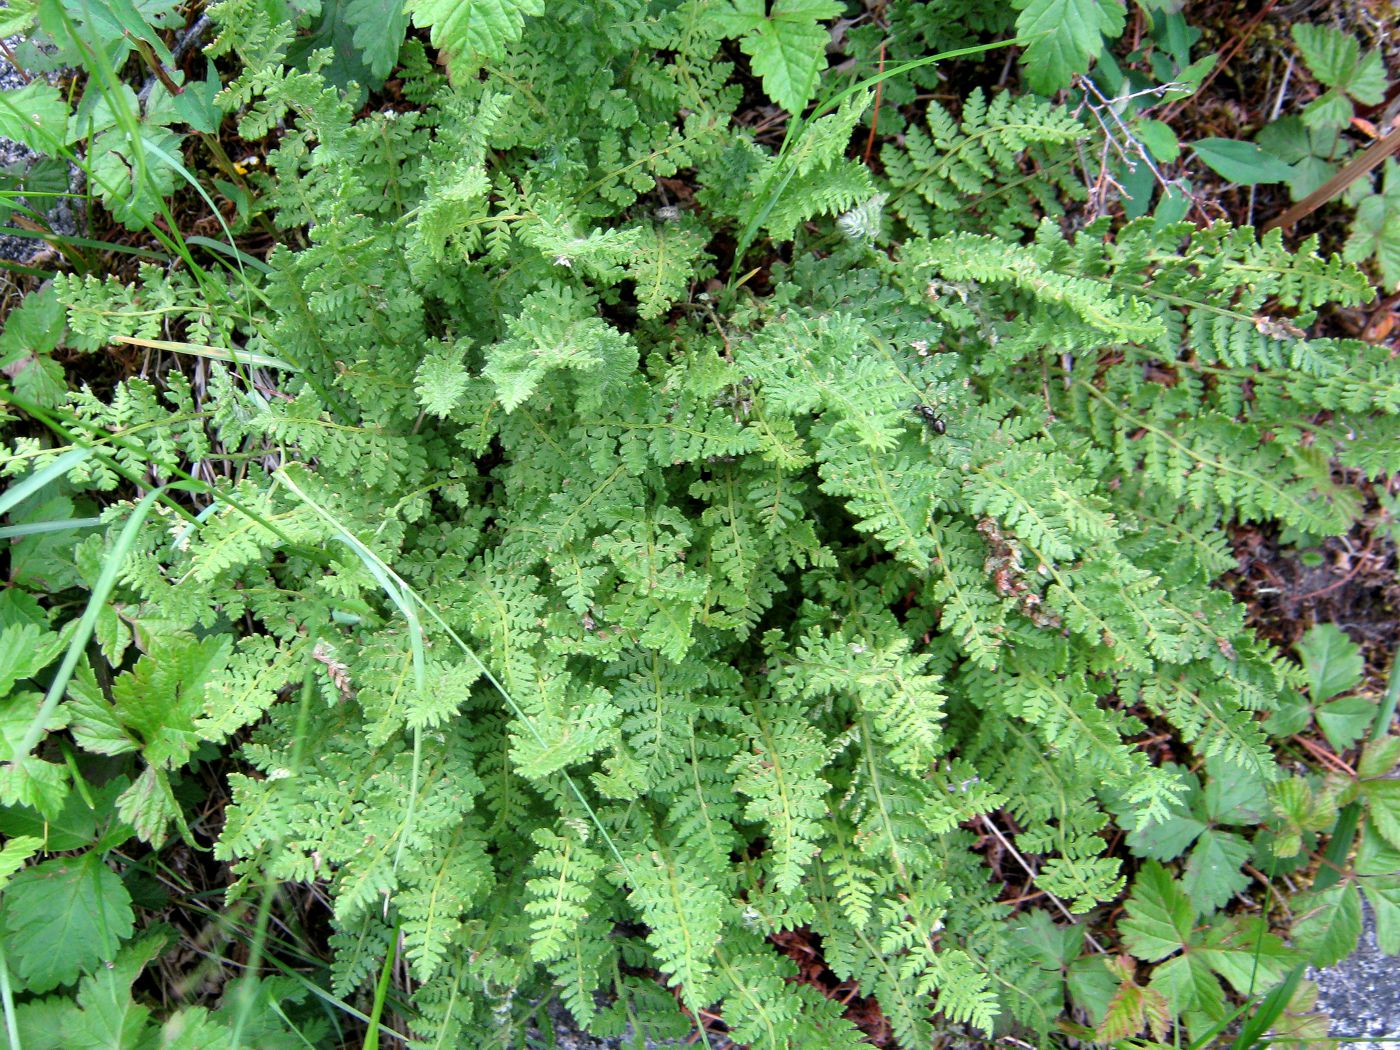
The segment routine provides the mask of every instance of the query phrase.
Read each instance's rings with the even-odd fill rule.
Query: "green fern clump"
[[[1089,138],[1089,128],[1063,110],[1031,95],[996,94],[990,104],[979,89],[968,98],[958,121],[935,102],[926,110],[927,131],[916,127],[907,131],[903,147],[886,146],[881,155],[892,190],[891,209],[916,233],[923,236],[955,230],[983,229],[1014,240],[1018,230],[1035,226],[1042,215],[1061,213],[1062,201],[1082,198],[1082,184],[1074,167],[1078,147]]]
[[[970,96],[958,122],[937,106],[874,175],[847,152],[868,95],[857,91],[798,125],[777,155],[734,122],[741,94],[721,50],[733,36],[756,61],[768,33],[809,35],[829,5],[737,5],[722,19],[691,3],[470,3],[481,23],[420,2],[409,13],[448,54],[451,81],[434,75],[419,42],[403,45],[407,108],[359,117],[316,71],[285,66],[287,39],[258,4],[225,0],[219,44],[246,64],[221,98],[248,138],[280,132],[256,208],[288,236],[261,268],[223,278],[229,311],[195,300],[180,275],[146,270],[137,284],[61,282],[73,346],[152,335],[151,309],[226,352],[197,395],[176,376],[69,399],[89,460],[67,472],[71,483],[110,488],[144,461],[166,481],[225,463],[190,522],[157,513],[141,529],[121,578],[122,607],[163,636],[109,691],[80,674],[64,705],[79,746],[138,753],[151,781],[133,831],[156,843],[180,823],[165,780],[198,741],[243,741],[217,855],[238,873],[234,897],[261,878],[323,883],[332,910],[335,995],[361,995],[400,952],[416,1046],[516,1041],[531,1003],[553,990],[585,1026],[675,1033],[702,1009],[723,1017],[735,1042],[756,1047],[856,1047],[860,1032],[768,940],[797,927],[818,935],[830,971],[877,999],[901,1046],[926,1046],[936,1022],[1047,1037],[1066,1010],[1122,1037],[1179,1023],[1199,1037],[1218,1014],[1215,998],[1185,999],[1172,953],[1207,939],[1222,959],[1267,945],[1262,991],[1296,958],[1260,923],[1222,914],[1159,951],[1148,930],[1149,896],[1215,913],[1237,893],[1250,839],[1211,832],[1224,861],[1137,874],[1129,907],[1149,986],[1095,949],[1083,917],[1122,897],[1134,872],[1108,844],[1115,826],[1135,845],[1194,806],[1200,781],[1139,745],[1163,732],[1210,778],[1262,798],[1282,778],[1264,720],[1302,678],[1254,635],[1214,579],[1231,564],[1223,528],[1235,520],[1278,521],[1303,536],[1344,533],[1358,509],[1330,462],[1373,475],[1400,469],[1400,380],[1381,349],[1306,335],[1319,307],[1369,296],[1355,269],[1244,230],[1101,221],[1069,237],[1054,219],[1074,187],[1060,162],[1091,132],[1043,100]],[[996,846],[1056,909],[1013,912],[986,861]],[[726,251],[747,232],[783,243],[759,286]],[[12,764],[3,802],[52,809]],[[788,69],[774,98],[798,112],[812,92]],[[54,464],[57,453],[26,446],[9,472]],[[134,699],[148,685],[179,700],[163,714]],[[1227,806],[1242,828],[1268,816]]]

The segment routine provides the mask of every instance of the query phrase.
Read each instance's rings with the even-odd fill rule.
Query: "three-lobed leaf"
[[[1380,50],[1361,55],[1359,42],[1354,35],[1329,26],[1294,24],[1290,30],[1310,72],[1329,89],[1307,106],[1302,119],[1310,128],[1344,127],[1352,116],[1353,108],[1349,98],[1368,106],[1381,102],[1388,86]]]

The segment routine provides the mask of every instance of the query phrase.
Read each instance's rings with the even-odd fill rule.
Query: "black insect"
[[[913,413],[922,419],[929,431],[937,435],[946,434],[946,424],[933,407],[921,403],[916,405],[912,408]]]

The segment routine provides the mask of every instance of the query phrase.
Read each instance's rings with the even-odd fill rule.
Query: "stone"
[[[1331,1035],[1341,1041],[1346,1050],[1397,1050],[1400,1046],[1400,965],[1395,958],[1384,955],[1377,944],[1374,917],[1368,904],[1365,911],[1362,937],[1355,952],[1337,965],[1323,970],[1310,970],[1307,976],[1318,984],[1317,1008],[1332,1018]]]

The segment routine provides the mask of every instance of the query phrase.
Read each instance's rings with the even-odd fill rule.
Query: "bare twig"
[[[1355,777],[1355,770],[1347,763],[1339,757],[1328,751],[1302,735],[1296,735],[1292,738],[1325,765],[1350,777]]]
[[[184,33],[171,49],[172,66],[176,65],[187,51],[201,40],[213,26],[212,19],[205,13]],[[157,82],[168,80],[168,75],[158,76],[162,71],[156,61],[157,73],[148,78],[138,94],[138,98],[143,107]],[[143,57],[147,57],[149,62],[154,56],[145,56],[143,51]]]
[[[1028,876],[1034,879],[1037,874],[1016,848],[984,813],[980,818],[982,823],[1014,858]],[[1061,899],[1046,889],[1046,895],[1062,914],[1072,923],[1078,922]],[[1106,949],[1086,930],[1085,939],[1097,952],[1104,953]]]
[[[1337,196],[1355,181],[1367,174],[1400,148],[1400,123],[1387,134],[1375,142],[1315,190],[1264,227],[1265,232],[1291,226]]]
[[[1090,177],[1086,169],[1086,182],[1090,188],[1090,210],[1095,213],[1102,212],[1109,189],[1126,195],[1122,186],[1109,172],[1110,156],[1115,157],[1131,172],[1144,163],[1164,191],[1181,185],[1179,180],[1170,180],[1165,177],[1149,152],[1119,115],[1124,103],[1147,96],[1161,97],[1178,85],[1168,83],[1111,98],[1104,95],[1090,78],[1076,75],[1075,83],[1084,93],[1076,113],[1087,111],[1100,128],[1103,140],[1097,177]]]

